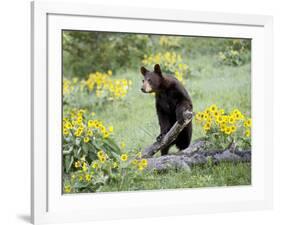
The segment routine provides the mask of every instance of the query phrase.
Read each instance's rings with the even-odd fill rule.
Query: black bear
[[[155,93],[156,109],[160,127],[160,134],[157,138],[157,141],[160,141],[163,136],[167,133],[177,120],[181,124],[184,122],[183,113],[186,110],[192,111],[193,107],[191,99],[187,91],[179,81],[173,76],[166,76],[162,74],[161,69],[159,64],[156,64],[152,72],[141,66],[141,72],[144,77],[143,82],[141,90],[145,93]],[[192,136],[192,123],[190,122],[181,132],[176,139],[171,145],[175,144],[180,151],[188,147],[190,144]],[[166,155],[168,153],[170,145],[168,148],[161,150],[161,155]]]

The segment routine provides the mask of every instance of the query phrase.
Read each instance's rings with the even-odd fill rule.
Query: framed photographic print
[[[272,16],[241,15],[142,8],[130,8],[68,3],[36,2],[32,3],[32,192],[31,206],[33,224],[59,222],[159,216],[164,215],[182,215],[192,213],[217,212],[271,208],[273,196],[272,189],[273,115],[272,32]]]

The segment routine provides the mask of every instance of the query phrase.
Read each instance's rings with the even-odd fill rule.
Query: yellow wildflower
[[[79,135],[80,137],[83,131],[83,129],[84,128],[80,127],[75,131],[74,135],[75,133],[75,136],[79,137]]]
[[[113,163],[113,168],[117,168],[118,167],[118,163],[116,162]]]
[[[236,126],[231,126],[230,128],[232,133],[236,131]]]
[[[247,119],[246,121],[245,119],[244,126],[247,127],[251,127],[252,124],[251,119]]]
[[[139,160],[136,159],[132,160],[132,164],[135,165],[139,164],[138,163],[138,161]]]
[[[93,120],[93,126],[94,128],[98,128],[103,125],[102,124],[101,122],[97,120]]]
[[[87,133],[88,136],[93,136],[93,131],[92,130],[88,130]]]
[[[224,122],[228,122],[228,116],[224,115],[223,118],[223,120]]]
[[[198,112],[195,116],[195,118],[197,121],[201,121],[202,117],[203,114],[199,112],[199,114]]]
[[[69,129],[73,128],[72,124],[70,122],[66,122],[64,126],[65,128]]]
[[[241,115],[236,113],[234,114],[233,115],[236,120],[239,120],[241,117]]]
[[[76,161],[75,164],[75,168],[80,168],[81,166],[81,162],[80,161]]]
[[[102,125],[101,124],[99,128],[100,130],[103,134],[106,132],[106,128]]]
[[[219,114],[219,112],[218,111],[214,111],[213,114],[216,118]]]
[[[221,123],[220,128],[222,132],[224,132],[226,127],[225,123]]]
[[[122,154],[120,157],[121,160],[123,161],[127,161],[128,157],[128,155],[126,154]]]
[[[84,139],[83,139],[85,143],[87,143],[91,140],[90,139],[89,137],[84,137]]]
[[[206,109],[205,112],[206,115],[207,113],[208,117],[211,113],[210,109]]]
[[[97,169],[99,166],[98,162],[94,162],[92,165],[92,168]]]
[[[66,128],[63,129],[63,133],[66,137],[67,134],[68,136],[70,132],[69,131],[69,130]]]
[[[112,133],[114,129],[113,126],[110,126],[108,129],[109,132]]]
[[[104,157],[105,154],[104,153],[101,149],[100,152],[99,150],[97,154],[99,158],[102,157]]]
[[[209,116],[209,114],[207,113],[205,113],[203,114],[204,120],[208,120]]]
[[[250,129],[247,129],[245,132],[245,136],[248,137],[250,137],[251,133]]]
[[[104,156],[100,157],[99,158],[100,162],[103,163],[106,161],[106,157]]]
[[[103,135],[103,139],[104,137],[105,139],[109,137],[110,133],[106,131],[105,131]]]
[[[121,142],[120,145],[121,148],[124,149],[126,145],[124,142]]]
[[[80,109],[77,114],[79,117],[82,117],[83,115],[86,111],[85,109]]]
[[[87,163],[85,162],[84,161],[82,168],[82,169],[85,173],[88,169]]]
[[[232,124],[236,121],[235,120],[233,116],[229,116],[228,118],[228,122],[231,124]]]
[[[140,163],[143,167],[147,167],[148,161],[147,163],[147,159],[142,159],[140,162]]]
[[[85,177],[86,182],[87,181],[91,181],[91,175],[90,174],[86,174]]]
[[[142,157],[142,152],[141,151],[137,153],[137,157],[140,158]]]
[[[144,168],[142,165],[138,165],[138,170],[142,171]]]
[[[230,127],[226,127],[224,131],[226,133],[224,134],[230,135],[231,133],[231,128]]]
[[[210,106],[209,109],[212,113],[213,112],[217,111],[218,108],[216,108],[218,107],[214,104]]]
[[[205,131],[206,131],[210,130],[211,126],[211,123],[207,122],[208,123],[205,123],[204,127],[203,127]]]
[[[217,115],[216,122],[220,124],[221,123],[223,122],[223,117],[219,115],[218,117]]]
[[[65,185],[64,190],[65,193],[70,193],[71,191],[71,186],[69,185]]]
[[[80,117],[77,117],[77,122],[80,126],[81,125],[83,121],[83,117],[82,116],[78,116]]]
[[[88,127],[91,128],[95,126],[95,124],[94,120],[89,120],[88,123]]]
[[[241,112],[237,109],[235,109],[231,112],[234,114],[241,114]]]

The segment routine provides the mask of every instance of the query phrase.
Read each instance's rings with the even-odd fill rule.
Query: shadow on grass
[[[21,215],[17,215],[17,219],[18,218],[23,221],[30,224],[31,222],[31,216],[30,215],[22,214]]]

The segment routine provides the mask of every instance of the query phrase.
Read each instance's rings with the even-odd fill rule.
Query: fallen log
[[[231,162],[235,163],[242,162],[251,162],[251,149],[245,150],[239,150],[235,144],[236,143],[232,143],[229,147],[224,150],[208,150],[204,149],[206,142],[200,141],[201,142],[196,142],[186,149],[178,153],[169,155],[162,156],[154,158],[147,158],[148,164],[147,170],[165,171],[169,169],[183,170],[187,170],[189,171],[192,166],[196,165],[205,164],[210,161],[215,164],[222,162]]]

